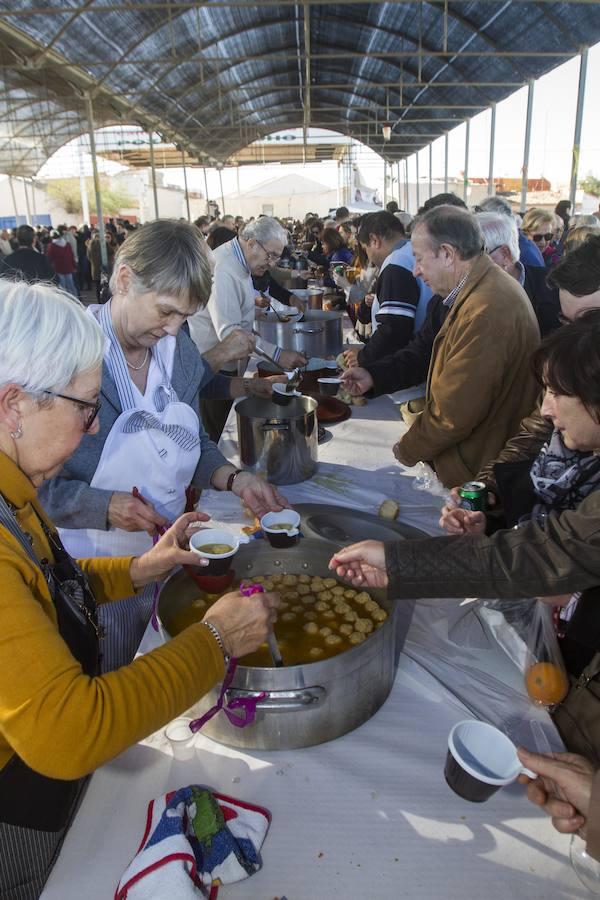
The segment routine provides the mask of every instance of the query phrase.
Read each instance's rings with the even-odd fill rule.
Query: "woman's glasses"
[[[83,428],[84,432],[88,432],[92,426],[98,414],[101,407],[101,401],[99,399],[94,402],[84,400],[67,395],[46,390],[43,393],[54,397],[64,399],[77,405],[81,408],[88,409],[90,410],[85,417]]]
[[[532,237],[533,241],[537,243],[543,240],[547,242],[551,241],[554,236],[554,232],[539,234],[533,234]]]

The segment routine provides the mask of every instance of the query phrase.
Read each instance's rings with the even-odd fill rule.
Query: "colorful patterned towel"
[[[270,824],[270,814],[267,810],[220,794],[200,785],[192,785],[159,797],[149,803],[145,830],[139,850],[121,878],[114,900],[193,900],[200,896],[215,900],[219,885],[232,883],[245,879],[261,868],[260,850]]]

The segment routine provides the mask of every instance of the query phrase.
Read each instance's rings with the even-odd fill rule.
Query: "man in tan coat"
[[[433,342],[427,380],[425,409],[394,448],[395,458],[408,467],[422,460],[432,463],[441,481],[449,488],[473,478],[485,462],[494,457],[534,404],[538,389],[528,360],[539,342],[539,330],[530,302],[521,286],[485,256],[483,235],[474,216],[459,207],[441,205],[418,219],[411,237],[416,264],[412,273],[429,285],[434,293],[440,295],[447,310],[444,321]],[[395,380],[397,354],[370,365],[368,370],[354,367],[345,374],[344,380],[354,395],[372,389],[376,395],[408,386]]]

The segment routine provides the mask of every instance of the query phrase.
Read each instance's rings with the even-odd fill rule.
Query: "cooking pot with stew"
[[[307,641],[306,660],[287,666],[285,642],[281,647],[285,666],[277,668],[270,664],[244,665],[244,658],[240,661],[226,700],[266,694],[257,704],[255,722],[244,728],[235,728],[223,714],[216,715],[204,726],[202,733],[218,742],[239,748],[264,750],[306,747],[334,739],[358,727],[376,713],[389,695],[414,607],[414,601],[393,602],[386,591],[368,589],[372,607],[380,611],[370,631],[350,647],[328,658],[323,654],[312,657]],[[258,577],[297,575],[309,582],[316,577],[324,580],[331,577],[327,562],[339,545],[325,540],[304,537],[298,545],[279,551],[260,539],[241,547],[233,562],[236,579],[251,581]],[[200,591],[194,580],[180,570],[165,582],[158,601],[159,616],[168,634],[177,632],[176,624],[199,597]],[[215,704],[219,690],[218,686],[193,707],[192,716],[200,716]],[[345,616],[340,612],[329,618],[331,634],[340,633],[341,623],[334,616]],[[316,628],[301,631],[303,641]],[[336,579],[336,583],[345,589],[352,587]],[[334,607],[345,609],[341,602]],[[282,612],[280,626],[285,625]]]

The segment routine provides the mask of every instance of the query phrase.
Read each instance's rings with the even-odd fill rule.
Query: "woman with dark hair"
[[[352,262],[353,254],[346,244],[342,235],[336,228],[329,227],[324,229],[321,241],[326,264],[328,268],[325,274],[324,280],[324,284],[330,287],[335,287],[332,277],[332,268],[337,263],[349,264]]]

